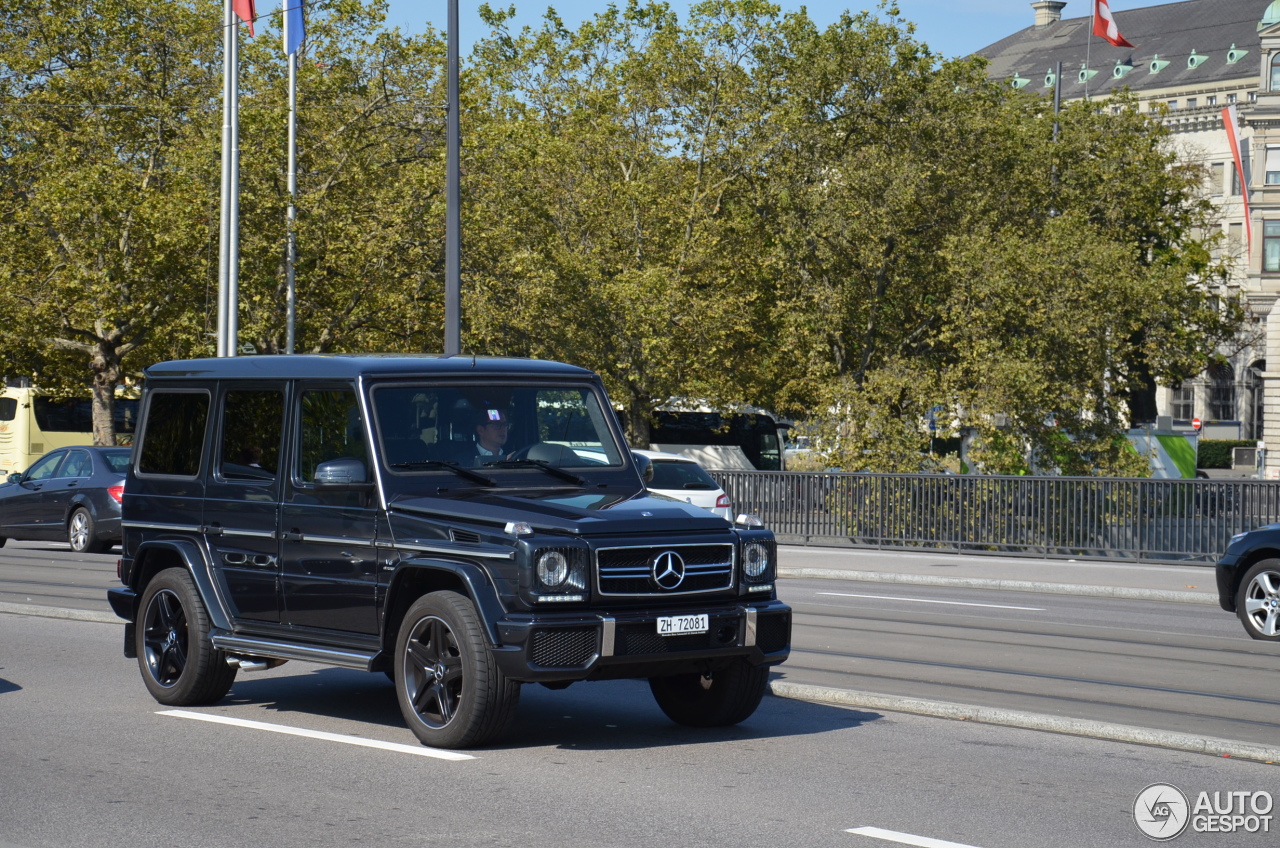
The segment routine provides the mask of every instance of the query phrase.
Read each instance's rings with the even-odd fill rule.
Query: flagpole
[[[295,353],[296,326],[295,264],[296,260],[296,231],[297,157],[296,132],[297,85],[297,51],[289,53],[288,60],[289,105],[288,118],[288,188],[289,200],[287,209],[286,280],[287,284],[286,299],[287,306],[286,355]]]
[[[1093,10],[1090,28],[1086,36],[1086,60],[1085,67],[1086,71],[1090,68],[1091,60],[1091,48],[1093,33],[1097,23],[1097,19],[1098,7],[1097,0],[1093,0]],[[1088,90],[1089,77],[1087,73],[1085,75],[1085,81],[1084,100],[1089,101]]]
[[[238,63],[239,21],[233,20],[230,30],[231,53],[229,83],[231,160],[228,225],[227,280],[226,357],[238,356],[238,328],[239,208],[239,168]]]
[[[227,328],[228,258],[230,221],[231,123],[231,78],[232,46],[234,38],[234,15],[231,0],[224,0],[224,67],[220,215],[217,322],[216,355],[221,358],[227,355],[226,348]]]
[[[458,0],[449,0],[447,46],[447,94],[446,231],[445,320],[444,355],[460,354],[460,110],[458,73],[459,69],[459,23]]]

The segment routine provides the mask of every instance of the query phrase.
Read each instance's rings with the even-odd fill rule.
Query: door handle
[[[218,536],[223,535],[224,531],[221,525],[214,524],[212,525],[206,525],[199,528],[201,533],[211,536]]]
[[[277,533],[277,538],[282,541],[303,541],[303,534],[295,529],[289,532],[281,531]]]

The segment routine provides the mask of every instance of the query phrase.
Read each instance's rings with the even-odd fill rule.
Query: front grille
[[[583,628],[563,628],[535,630],[532,634],[530,655],[533,664],[542,667],[564,668],[585,666],[597,651],[597,628],[593,627]]]
[[[600,549],[596,555],[600,593],[606,595],[631,595],[676,594],[718,591],[732,587],[734,576],[734,547],[730,544],[706,544],[697,545],[648,546]],[[653,559],[666,552],[678,553],[685,565],[685,576],[683,581],[673,589],[663,589],[653,580]]]
[[[660,636],[656,631],[656,623],[652,622],[618,625],[615,637],[615,656],[631,656],[701,651],[736,645],[739,637],[738,618],[734,616],[725,618],[711,618],[708,633],[667,636]]]
[[[790,637],[790,613],[760,616],[757,623],[756,640],[758,646],[764,653],[773,653],[784,649],[788,646]]]

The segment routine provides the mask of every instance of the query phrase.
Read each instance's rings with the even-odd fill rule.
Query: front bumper
[[[1237,567],[1239,563],[1239,556],[1227,554],[1215,565],[1215,573],[1220,605],[1223,610],[1230,612],[1236,612],[1235,596]]]
[[[506,677],[524,682],[553,682],[661,676],[705,670],[739,657],[754,665],[772,665],[786,661],[790,650],[791,608],[778,600],[754,603],[717,603],[699,607],[622,609],[608,612],[539,612],[535,614],[505,616],[498,626],[503,646],[494,650],[495,658]],[[669,636],[658,636],[656,619],[660,616],[707,613],[710,624],[706,633]]]

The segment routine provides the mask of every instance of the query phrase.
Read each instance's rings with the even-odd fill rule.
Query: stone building
[[[1265,441],[1265,477],[1280,480],[1280,310],[1272,311],[1280,290],[1280,0],[1192,0],[1113,12],[1120,33],[1136,47],[1115,47],[1092,33],[1092,0],[1077,0],[1082,17],[1064,18],[1065,0],[1035,0],[1033,24],[977,52],[990,60],[989,75],[1016,87],[1051,95],[1060,63],[1062,100],[1103,99],[1123,87],[1133,91],[1147,110],[1172,129],[1174,141],[1184,157],[1208,166],[1206,192],[1215,205],[1223,237],[1220,249],[1234,270],[1220,294],[1245,297],[1251,320],[1235,343],[1221,352],[1227,363],[1178,386],[1160,386],[1156,401],[1159,414],[1183,421],[1199,418],[1206,423],[1205,435]],[[1245,184],[1240,185],[1221,109],[1236,105]],[[1248,191],[1250,220],[1246,222],[1244,195]]]

